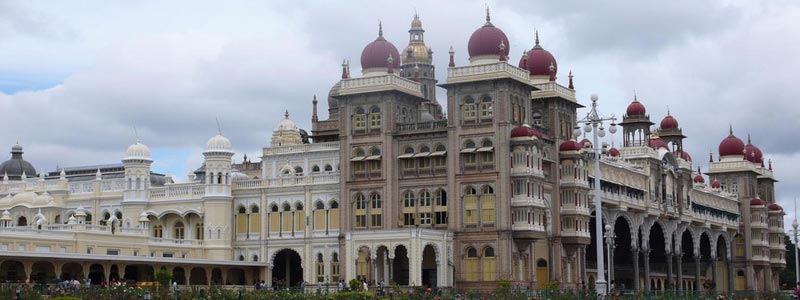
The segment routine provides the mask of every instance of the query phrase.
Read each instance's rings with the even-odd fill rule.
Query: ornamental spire
[[[454,56],[454,50],[451,44],[449,51],[449,67],[455,67]]]
[[[490,17],[490,13],[488,5],[486,5],[486,25],[491,25]]]
[[[569,83],[568,88],[574,90],[573,77],[574,77],[571,70],[570,69],[568,77],[569,79]]]
[[[382,38],[383,37],[382,24],[382,23],[379,19],[379,30],[378,34],[379,38]]]

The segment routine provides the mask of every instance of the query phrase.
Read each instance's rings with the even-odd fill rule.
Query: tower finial
[[[574,77],[571,70],[570,69],[568,77],[569,79],[569,83],[568,88],[574,90],[573,77]]]
[[[540,45],[539,35],[538,30],[535,29],[535,45],[538,46]]]
[[[382,24],[381,20],[379,20],[379,33],[378,31],[379,37],[383,37]]]
[[[222,135],[220,122],[218,118],[219,117],[215,117],[216,122],[218,129],[218,135]]]
[[[140,142],[140,138],[138,134],[138,131],[135,125],[134,127],[133,127],[136,139],[136,143],[139,143]]]
[[[732,136],[733,136],[732,126],[733,125],[729,123],[729,135]]]
[[[669,105],[667,105],[667,116],[670,116],[671,115]]]
[[[638,102],[637,94],[635,89],[633,90],[634,96],[634,102]]]
[[[492,23],[490,21],[490,12],[488,4],[486,4],[486,20],[487,24],[488,24]]]
[[[289,115],[288,108],[285,112],[285,119],[289,120],[287,119],[289,119]]]
[[[748,131],[747,138],[747,144],[750,145],[751,145],[751,136],[749,132]]]
[[[454,56],[454,50],[451,44],[449,51],[449,67],[455,67]]]

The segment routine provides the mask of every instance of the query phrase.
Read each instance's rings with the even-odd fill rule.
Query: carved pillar
[[[608,277],[607,282],[610,283],[613,279],[614,281],[614,268],[615,270],[614,261],[614,250],[615,248],[613,244],[609,247],[608,252],[608,267],[609,265]],[[599,269],[598,272],[600,271]]]
[[[209,286],[211,286],[212,282],[212,276],[213,272],[212,268],[208,267],[206,267],[205,269],[204,267],[206,278],[206,284]]]
[[[712,290],[717,291],[718,289],[717,287],[718,283],[717,278],[717,263],[718,261],[715,254],[714,256],[712,252],[712,257],[711,261],[712,265],[712,279],[713,285]]]
[[[649,292],[652,288],[651,284],[650,271],[650,260],[649,256],[650,252],[650,249],[645,249],[643,252],[644,259],[645,285],[645,290]]]
[[[124,264],[117,264],[119,278],[120,278],[119,280],[123,282],[125,281],[126,269],[126,265]]]
[[[665,290],[674,290],[675,288],[673,282],[674,282],[673,277],[674,276],[673,271],[673,254],[670,252],[666,252],[667,266],[667,277],[666,281]]]
[[[701,291],[702,289],[700,277],[700,273],[701,259],[699,253],[695,253],[695,291]]]
[[[371,258],[372,268],[372,272],[370,280],[372,285],[377,284],[378,280],[378,273],[377,256]]]
[[[732,260],[730,256],[728,256],[726,262],[728,270],[728,289],[729,293],[733,293],[734,289],[734,280],[735,276],[734,271],[734,266]]]
[[[387,285],[392,285],[394,281],[393,275],[394,277],[393,270],[393,264],[394,258],[390,256],[388,260],[389,261],[388,266],[389,264],[389,279],[387,283]]]
[[[60,262],[54,262],[54,269],[56,278],[57,278],[60,280],[64,279],[62,278],[61,277],[64,263]],[[0,260],[0,264],[2,263]]]
[[[633,290],[637,291],[640,290],[640,286],[639,269],[639,260],[640,252],[638,248],[634,248],[632,249],[633,257],[634,279],[634,285]]]
[[[680,253],[676,255],[677,263],[677,280],[676,284],[678,288],[679,291],[683,291],[683,280],[682,257],[682,253]]]
[[[23,261],[23,266],[25,273],[25,277],[30,283],[31,279],[33,270],[33,266],[34,262],[32,261]]]

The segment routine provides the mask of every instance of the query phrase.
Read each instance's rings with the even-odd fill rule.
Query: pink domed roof
[[[361,56],[361,63],[362,69],[377,68],[386,68],[390,66],[388,61],[390,56],[392,57],[392,61],[391,65],[392,69],[398,69],[401,61],[401,57],[396,47],[390,42],[383,37],[382,26],[379,30],[379,34],[377,38],[363,49]]]
[[[620,155],[620,153],[618,149],[613,147],[608,150],[608,154],[613,157],[619,157]]]
[[[592,147],[592,142],[587,138],[582,139],[579,143],[582,148],[585,147]]]
[[[490,21],[490,17],[487,9],[486,23],[481,27],[474,31],[469,40],[468,45],[468,52],[470,57],[474,57],[484,55],[500,55],[507,57],[510,50],[510,44],[508,38],[502,30],[494,26]],[[501,51],[501,42],[503,44],[503,48]]]
[[[761,206],[765,205],[765,202],[762,200],[758,198],[755,198],[751,200],[750,203],[751,206]]]
[[[650,140],[649,145],[652,148],[658,150],[656,149],[663,148],[668,149],[668,144],[661,139],[659,138],[654,138]]]
[[[772,211],[779,211],[783,210],[781,206],[776,203],[773,203],[768,205],[768,209]]]
[[[748,138],[748,144],[744,147],[745,153],[745,159],[753,163],[759,163],[763,164],[763,154],[761,150],[756,146],[751,143],[749,137]]]
[[[515,128],[511,131],[511,138],[522,137],[535,137],[539,139],[543,138],[540,132],[526,124],[523,124],[522,126]]]
[[[693,181],[695,183],[704,183],[705,180],[701,174],[698,174],[694,176]]]
[[[662,120],[660,124],[661,129],[677,129],[678,127],[678,121],[672,116],[668,113]]]
[[[720,156],[737,155],[743,155],[745,145],[743,141],[733,135],[732,130],[728,137],[727,137],[720,142],[718,149]]]
[[[559,151],[577,151],[583,148],[582,147],[579,143],[578,143],[573,140],[567,140],[569,141],[562,142],[559,147]]]
[[[527,65],[524,65],[526,61],[524,57],[520,59],[519,66],[521,68],[529,70],[531,76],[538,76],[536,75],[546,76],[550,76],[550,65],[552,64],[554,68],[553,72],[557,75],[558,66],[554,56],[548,51],[541,47],[539,43],[538,30],[536,33],[536,43],[534,47],[526,53],[527,57]]]
[[[685,160],[690,162],[692,161],[691,156],[686,152],[681,150],[677,150],[673,153],[677,156]]]
[[[629,105],[626,110],[626,114],[629,116],[640,115],[645,115],[646,113],[646,107],[635,98],[633,102],[629,104]]]
[[[721,187],[721,183],[717,180],[716,179],[712,181],[711,186],[711,187],[715,189],[719,189]]]

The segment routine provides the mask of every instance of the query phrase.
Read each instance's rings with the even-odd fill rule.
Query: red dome
[[[745,159],[753,163],[763,163],[763,154],[759,148],[749,143],[745,146]]]
[[[521,58],[518,67],[529,70],[531,76],[536,76],[538,75],[543,76],[550,76],[550,65],[552,64],[554,68],[554,73],[557,73],[558,65],[553,55],[548,51],[542,48],[539,43],[538,32],[536,32],[536,44],[532,49],[526,52],[527,58],[527,65],[524,65],[525,61],[525,58]]]
[[[658,150],[659,148],[663,148],[668,149],[668,144],[659,138],[655,138],[650,140],[649,145],[652,148]]]
[[[766,203],[762,200],[758,198],[756,198],[750,201],[750,203],[751,206],[764,206],[765,204]]]
[[[543,138],[540,132],[526,124],[523,124],[522,126],[515,128],[511,131],[511,138],[524,137],[535,137],[539,139]]]
[[[398,69],[401,61],[401,57],[396,47],[384,38],[382,33],[382,29],[379,29],[379,35],[376,40],[368,44],[363,50],[361,56],[361,62],[362,70],[372,68],[386,68],[389,66],[388,59],[391,55],[392,59],[392,63],[391,65],[392,69]]]
[[[635,98],[632,103],[630,103],[626,110],[626,114],[629,116],[640,115],[645,115],[646,113],[646,109],[644,105],[637,100]]]
[[[619,157],[620,155],[620,153],[618,149],[613,147],[608,150],[608,154],[613,157]]]
[[[702,175],[700,174],[698,174],[694,176],[693,181],[695,183],[704,183],[704,179]]]
[[[768,209],[772,211],[779,211],[783,210],[781,206],[776,203],[771,203],[773,204],[768,205]]]
[[[582,139],[579,143],[582,148],[587,147],[592,147],[592,142],[586,138]]]
[[[660,124],[661,129],[677,129],[678,127],[678,122],[674,117],[669,114],[663,118]]]
[[[677,150],[673,153],[677,156],[685,160],[690,162],[692,161],[691,156],[686,152],[681,150]]]
[[[567,140],[569,141],[562,142],[559,147],[559,151],[578,151],[582,149],[582,146],[578,143],[572,140]]]
[[[740,139],[736,137],[731,133],[731,134],[720,142],[718,149],[720,156],[737,155],[742,156],[745,147],[744,143]]]
[[[715,189],[719,189],[721,187],[721,183],[717,180],[714,180],[713,182],[712,180],[711,187]]]
[[[470,58],[485,55],[502,55],[507,58],[510,50],[510,44],[508,38],[502,30],[494,26],[491,22],[487,11],[486,23],[481,27],[474,31],[469,40],[468,45],[468,51]],[[504,49],[500,49],[501,42],[504,46]]]

